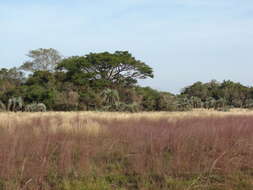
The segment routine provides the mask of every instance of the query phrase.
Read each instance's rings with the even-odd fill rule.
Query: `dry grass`
[[[50,125],[53,126],[54,122],[57,124],[57,118],[62,118],[60,119],[65,121],[62,123],[62,127],[72,127],[72,120],[78,117],[81,126],[84,123],[90,122],[95,119],[112,120],[132,120],[132,119],[136,120],[140,119],[147,118],[152,120],[167,119],[171,121],[181,119],[197,117],[210,117],[239,116],[241,115],[246,116],[253,116],[253,110],[241,109],[233,109],[229,112],[221,112],[213,110],[195,109],[194,111],[186,112],[152,112],[130,113],[108,112],[57,112],[35,113],[24,113],[20,112],[16,113],[10,112],[0,112],[0,125],[10,126],[14,123],[24,121],[28,121],[34,119],[32,118],[45,117],[50,118]]]
[[[15,113],[0,113],[0,190],[25,189],[29,190],[40,189],[50,190],[107,189],[197,189],[201,190],[216,189],[253,189],[253,111],[235,110],[231,112],[221,112],[201,110],[196,110],[192,112],[175,112],[139,113],[135,114],[121,113],[83,112]]]

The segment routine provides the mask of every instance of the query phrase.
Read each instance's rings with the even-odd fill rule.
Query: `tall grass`
[[[73,113],[67,115],[63,113],[37,114],[7,114],[0,118],[0,189],[27,189],[32,190],[39,189],[52,190],[89,189],[199,189],[253,189],[253,115],[226,115],[222,117],[211,115],[207,117],[184,117],[180,119],[172,119],[166,116],[154,118],[144,114],[139,116],[134,115],[120,118],[113,116],[109,119],[95,114],[79,114]]]

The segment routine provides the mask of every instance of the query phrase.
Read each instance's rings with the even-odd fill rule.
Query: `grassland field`
[[[234,109],[229,112],[220,112],[212,110],[196,110],[189,112],[155,112],[137,113],[93,112],[50,112],[42,113],[4,112],[0,113],[0,190],[108,190],[112,189],[119,190],[157,190],[161,189],[186,190],[253,190],[253,111],[247,110]]]

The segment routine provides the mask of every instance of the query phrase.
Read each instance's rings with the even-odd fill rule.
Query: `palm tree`
[[[9,99],[8,102],[8,111],[21,111],[24,105],[23,100],[21,97],[13,97]]]
[[[202,108],[202,104],[203,104],[200,98],[196,97],[197,96],[192,96],[189,101],[190,101],[190,105],[191,104],[193,108]]]
[[[214,108],[216,101],[214,98],[210,97],[208,97],[205,102],[205,108],[208,109]]]
[[[0,100],[0,111],[5,111],[6,109],[6,107],[4,103]]]
[[[188,98],[184,97],[180,98],[182,97],[178,98],[177,103],[177,107],[178,111],[190,111],[192,109],[192,105],[190,100]]]
[[[106,108],[107,106],[108,108],[109,109],[117,109],[118,106],[120,101],[119,100],[119,94],[117,90],[115,90],[107,88],[108,89],[106,89],[101,93],[102,99],[103,97],[103,102]]]
[[[135,112],[139,112],[140,108],[140,105],[139,107],[138,103],[135,102],[131,104],[127,104],[126,109],[125,111],[134,113]]]

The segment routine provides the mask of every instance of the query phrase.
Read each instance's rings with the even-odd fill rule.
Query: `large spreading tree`
[[[65,59],[59,64],[57,68],[61,70],[66,72],[67,77],[72,79],[71,80],[75,83],[82,85],[87,83],[99,86],[112,86],[119,85],[123,84],[129,86],[137,83],[137,79],[153,78],[153,72],[152,68],[147,65],[143,62],[139,60],[132,56],[129,52],[125,51],[117,51],[114,53],[105,52],[101,53],[91,53],[85,56],[76,56]]]

